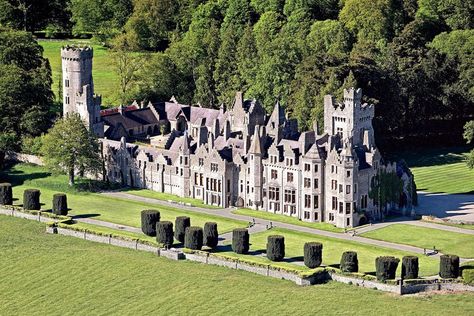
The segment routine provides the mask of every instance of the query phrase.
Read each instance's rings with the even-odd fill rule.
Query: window
[[[69,81],[67,78],[65,81],[65,86],[66,88],[70,86]]]
[[[337,180],[332,180],[331,183],[331,189],[333,190],[337,190]]]
[[[187,165],[188,165],[188,157],[185,157],[184,160],[184,164]]]
[[[293,182],[293,173],[289,172],[287,174],[287,182]]]
[[[287,203],[295,204],[296,203],[296,199],[295,190],[285,190],[285,197],[284,201]]]
[[[331,213],[329,215],[329,221],[334,221],[334,215],[335,214]]]
[[[318,166],[316,163],[314,166],[314,172],[318,172]]]
[[[269,189],[269,199],[275,201],[279,201],[279,188],[271,187]]]
[[[306,188],[310,188],[311,186],[311,179],[309,178],[304,178],[304,187]]]
[[[180,164],[184,163],[183,162],[183,158],[184,157],[180,156]]]
[[[213,172],[217,172],[218,170],[218,164],[212,163],[211,164],[211,171]]]
[[[351,171],[349,170],[346,172],[346,176],[349,177],[351,176]]]
[[[68,104],[70,103],[70,99],[69,96],[66,96],[65,99],[65,103]]]
[[[361,198],[361,209],[366,209],[367,207],[367,195],[363,195]]]
[[[354,184],[354,193],[357,193],[357,184]]]
[[[346,222],[348,227],[349,225],[350,227],[350,218],[347,218]]]
[[[304,219],[305,219],[309,220],[310,218],[310,212],[306,211],[304,213]]]
[[[306,163],[305,163],[304,167],[304,171],[311,171],[311,167],[310,164]]]
[[[304,207],[307,208],[311,208],[311,195],[305,195],[304,198]]]
[[[334,173],[335,169],[335,166],[333,165],[331,165],[331,173]]]
[[[350,194],[351,192],[351,186],[350,185],[346,185],[346,194]]]
[[[337,197],[332,197],[332,210],[337,210]]]
[[[313,198],[313,209],[317,209],[319,206],[319,199],[317,195],[314,195]]]
[[[350,214],[351,212],[351,204],[350,202],[346,202],[346,214]]]
[[[317,178],[315,178],[314,181],[314,189],[316,189],[320,186],[318,184],[319,182]]]
[[[203,158],[199,158],[198,162],[199,166],[203,166],[204,164],[204,159]]]
[[[318,213],[314,213],[314,220],[316,220],[317,222],[318,218]]]
[[[271,179],[277,179],[278,176],[277,171],[278,170],[271,170]]]
[[[343,202],[339,202],[339,213],[343,213],[344,209],[343,211],[344,203]]]
[[[342,193],[343,191],[343,185],[341,184],[339,184],[339,193]]]

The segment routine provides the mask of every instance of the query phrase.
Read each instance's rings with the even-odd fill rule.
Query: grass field
[[[235,214],[244,215],[267,220],[271,221],[280,222],[301,226],[328,231],[335,232],[343,232],[344,230],[336,227],[331,224],[327,223],[313,223],[301,221],[296,218],[283,215],[275,214],[267,212],[259,211],[248,209],[238,209],[232,212]]]
[[[0,251],[2,255],[0,291],[0,315],[39,315],[156,314],[179,314],[208,315],[212,314],[243,315],[321,314],[330,315],[342,314],[361,315],[424,315],[429,312],[432,316],[449,314],[468,315],[474,313],[474,294],[435,295],[400,297],[368,289],[332,282],[318,286],[300,287],[290,282],[265,277],[241,271],[189,262],[177,262],[157,257],[153,254],[100,244],[63,236],[45,234],[44,225],[32,221],[0,216]]]
[[[375,258],[379,256],[390,255],[401,258],[406,255],[415,255],[412,253],[404,252],[386,248],[363,244],[351,241],[347,241],[305,233],[297,232],[289,230],[276,228],[265,232],[250,235],[251,250],[260,253],[264,253],[266,248],[267,236],[276,234],[285,236],[285,245],[287,262],[303,259],[303,247],[305,242],[316,241],[323,243],[323,265],[334,265],[339,264],[343,252],[352,250],[358,252],[359,268],[360,272],[375,272]],[[439,270],[439,263],[437,259],[423,256],[419,256],[420,268],[420,275],[425,276],[436,275]],[[264,257],[257,257],[249,255],[243,255],[243,257],[248,258],[264,263],[270,263],[270,261]],[[225,254],[233,256],[240,256],[229,251]],[[398,274],[400,274],[401,267],[400,263],[398,270]]]
[[[440,252],[448,254],[454,254],[466,258],[474,258],[474,236],[466,234],[451,232],[428,228],[402,224],[394,224],[382,228],[361,234],[362,236],[375,239],[404,244],[411,245],[418,247],[432,249],[434,245]]]
[[[70,44],[90,45],[94,48],[93,71],[95,93],[102,95],[102,104],[105,106],[117,106],[119,101],[117,93],[119,80],[117,75],[114,71],[112,60],[109,51],[105,48],[103,46],[94,44],[87,40],[39,40],[39,44],[44,48],[44,57],[49,59],[52,70],[53,84],[52,89],[56,96],[58,95],[58,91],[61,68],[61,58],[60,51],[61,47]]]
[[[425,149],[417,151],[412,151],[404,153],[400,153],[397,158],[404,158],[407,162],[414,174],[418,190],[430,192],[457,193],[465,193],[474,192],[474,170],[470,170],[466,165],[464,161],[466,153],[471,149],[467,147],[450,147],[452,148],[430,149]]]
[[[145,189],[130,189],[126,190],[123,190],[123,192],[129,194],[143,197],[150,198],[167,201],[170,200],[176,202],[182,202],[191,204],[192,206],[211,209],[218,209],[218,207],[211,205],[205,204],[202,200],[190,198],[183,198],[176,195],[172,194],[157,192]]]
[[[159,209],[163,220],[169,220],[173,222],[177,216],[190,216],[192,225],[203,226],[205,222],[213,221],[218,223],[219,232],[226,232],[238,227],[245,227],[248,223],[235,220],[173,208],[142,203],[104,196],[96,193],[77,192],[72,188],[68,188],[66,176],[61,175],[55,176],[50,175],[44,168],[32,165],[24,164],[18,164],[7,171],[7,174],[0,174],[0,180],[11,182],[15,185],[13,189],[14,195],[16,199],[15,204],[21,204],[23,191],[28,188],[37,188],[41,190],[41,202],[44,203],[42,209],[51,209],[52,195],[58,192],[66,192],[68,195],[68,205],[71,209],[71,214],[80,215],[124,225],[140,227],[140,211],[144,209]]]

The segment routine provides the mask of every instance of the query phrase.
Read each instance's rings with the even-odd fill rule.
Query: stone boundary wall
[[[46,233],[65,235],[90,241],[112,245],[120,247],[149,252],[174,260],[188,260],[201,263],[221,266],[245,271],[265,276],[292,281],[301,286],[318,284],[326,282],[330,280],[359,286],[402,295],[443,290],[448,291],[469,291],[474,292],[474,286],[464,284],[447,280],[418,280],[414,282],[403,282],[399,280],[396,284],[381,283],[374,280],[368,280],[349,275],[344,275],[331,271],[322,271],[311,276],[301,276],[298,274],[269,266],[254,265],[237,260],[228,259],[207,253],[186,253],[174,248],[166,250],[152,245],[141,243],[137,240],[131,240],[114,237],[110,235],[101,235],[86,231],[80,231],[59,227],[54,227],[46,226]],[[54,219],[32,214],[25,213],[15,210],[8,210],[0,207],[0,214],[38,221],[47,222],[52,222]]]
[[[474,225],[474,221],[460,220],[452,219],[448,218],[444,219],[433,216],[427,215],[423,215],[422,218],[423,221],[431,222],[436,223],[447,224],[445,223],[452,224],[458,224],[460,225],[465,224],[470,225]]]
[[[13,152],[10,151],[6,153],[6,155],[5,160],[9,160],[26,163],[30,163],[38,165],[43,166],[44,164],[41,158],[35,155]]]

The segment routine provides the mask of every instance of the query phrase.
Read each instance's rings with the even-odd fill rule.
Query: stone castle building
[[[246,100],[238,91],[230,108],[211,109],[181,104],[173,98],[168,102],[132,104],[131,106],[100,111],[100,97],[94,95],[92,75],[92,48],[64,47],[61,52],[63,63],[64,113],[78,112],[93,132],[100,138],[107,180],[125,185],[199,199],[205,203],[223,207],[238,206],[290,216],[309,222],[328,222],[340,227],[353,227],[382,216],[380,209],[369,196],[371,180],[381,170],[397,172],[397,164],[384,164],[381,156],[375,145],[373,128],[374,106],[362,103],[362,89],[344,90],[343,100],[339,101],[329,94],[324,101],[324,132],[319,134],[317,124],[309,131],[299,133],[295,121],[288,119],[279,103],[275,105],[269,116],[257,100]],[[405,206],[411,207],[410,188],[406,188],[411,176],[410,172],[401,172],[404,179]]]

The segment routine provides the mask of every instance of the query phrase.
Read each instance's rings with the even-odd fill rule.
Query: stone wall
[[[423,221],[434,222],[432,223],[451,224],[455,224],[464,225],[462,224],[469,225],[474,225],[474,221],[461,220],[451,219],[449,218],[443,219],[436,217],[427,215],[423,215],[422,218]]]
[[[5,159],[13,161],[26,163],[30,163],[42,166],[44,164],[41,158],[37,156],[33,155],[26,154],[14,152],[7,152]]]

